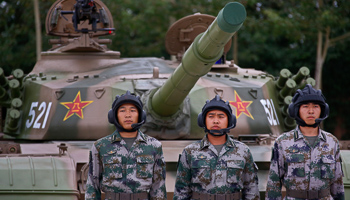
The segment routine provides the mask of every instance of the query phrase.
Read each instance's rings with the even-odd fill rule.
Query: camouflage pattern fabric
[[[89,170],[86,188],[85,200],[101,199],[101,191],[106,192],[106,191],[118,193],[135,193],[148,192],[150,195],[150,199],[159,200],[167,199],[166,193],[165,180],[166,173],[165,168],[165,163],[163,155],[161,143],[154,138],[146,135],[139,131],[135,141],[129,152],[124,141],[117,130],[114,133],[96,141],[92,147],[90,154]]]
[[[257,166],[255,164],[248,146],[227,136],[227,140],[219,155],[215,148],[205,136],[201,141],[198,141],[187,146],[182,153],[178,163],[177,175],[176,179],[174,195],[174,200],[183,199],[190,199],[193,192],[216,194],[232,193],[242,191],[243,199],[253,199],[258,200],[260,196],[258,186]]]
[[[281,190],[283,184],[288,190],[313,190],[330,189],[331,195],[320,199],[321,200],[344,199],[344,187],[342,177],[343,175],[341,167],[341,162],[339,144],[337,138],[331,134],[320,129],[318,136],[313,149],[306,139],[297,126],[297,128],[278,137],[274,145],[271,162],[266,194],[266,200],[278,200],[282,199]],[[286,197],[283,199],[292,200],[300,200],[296,198]]]

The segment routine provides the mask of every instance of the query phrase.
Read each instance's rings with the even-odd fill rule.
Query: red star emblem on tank
[[[247,116],[253,119],[254,120],[253,116],[251,114],[247,109],[253,101],[242,101],[240,97],[235,90],[235,101],[229,101],[229,102],[232,106],[236,108],[235,110],[235,114],[237,118],[238,119],[241,115],[243,113]]]
[[[62,102],[60,103],[68,109],[68,111],[63,120],[64,121],[66,120],[75,114],[76,115],[82,119],[84,118],[83,115],[83,108],[84,108],[93,102],[94,101],[81,101],[80,91],[79,91],[76,96],[75,99],[71,102]]]

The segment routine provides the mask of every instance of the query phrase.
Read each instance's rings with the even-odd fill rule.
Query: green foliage
[[[23,62],[25,60],[29,63],[35,62],[35,49],[30,48],[34,45],[35,47],[35,41],[32,40],[34,36],[30,30],[30,26],[21,26],[27,21],[30,25],[34,26],[34,20],[28,20],[28,16],[26,16],[26,12],[32,12],[32,6],[30,6],[31,2],[27,1],[18,2],[16,1],[10,1],[5,3],[3,2],[0,8],[0,20],[1,18],[0,27],[1,36],[0,39],[0,57],[3,69],[8,72],[16,68],[30,67]],[[34,50],[34,56],[32,51],[32,50]]]
[[[33,1],[23,0],[16,1],[2,1],[0,5],[0,31],[1,35],[0,40],[0,59],[1,66],[4,70],[7,75],[13,70],[19,68],[23,69],[26,73],[30,72],[34,65],[36,61],[36,52],[35,45],[36,47],[35,32],[35,24],[33,6]],[[45,22],[45,15],[49,7],[53,1],[49,2],[43,1],[41,4],[41,11],[42,15],[41,18],[42,23]]]
[[[169,24],[169,13],[170,5],[168,1],[161,0],[159,1],[141,1],[135,0],[121,1],[109,0],[111,1],[103,1],[109,8],[113,16],[116,31],[115,37],[111,38],[113,42],[110,48],[121,52],[122,57],[128,57],[151,56],[160,57],[165,54],[164,40],[166,31]]]

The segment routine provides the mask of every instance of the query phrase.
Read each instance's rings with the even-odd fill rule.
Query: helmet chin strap
[[[121,127],[117,127],[118,132],[134,132],[138,130],[133,128],[131,129],[125,129]]]
[[[205,132],[207,132],[213,136],[217,137],[222,136],[228,133],[229,133],[230,129],[234,128],[236,126],[234,125],[233,125],[230,127],[218,130],[208,130],[205,126]]]
[[[319,119],[316,119],[314,124],[310,125],[305,123],[305,121],[303,120],[296,120],[298,125],[304,127],[311,127],[315,128],[318,127],[322,120],[323,119],[317,118]]]
[[[222,136],[226,134],[228,132],[224,131],[223,130],[223,129],[219,130],[208,130],[207,132],[213,136],[216,137]],[[215,134],[215,133],[219,133],[220,134]]]
[[[133,128],[129,129],[125,129],[120,125],[118,123],[118,127],[117,125],[116,127],[119,132],[134,132],[138,130],[143,124],[145,122],[144,120],[138,123],[131,124],[131,127]]]
[[[319,125],[316,123],[315,123],[311,125],[305,124],[306,125],[301,125],[299,126],[306,127],[311,127],[315,128]]]

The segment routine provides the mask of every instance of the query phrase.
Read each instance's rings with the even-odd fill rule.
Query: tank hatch
[[[113,19],[111,14],[107,7],[99,0],[59,0],[53,4],[48,12],[46,19],[46,34],[54,36],[59,36],[59,39],[52,39],[48,42],[53,45],[51,50],[58,50],[62,52],[87,51],[99,52],[108,50],[105,45],[111,42],[109,39],[100,39],[97,37],[115,34],[114,33],[115,29],[113,23]]]
[[[168,30],[166,34],[166,39],[165,44],[167,52],[171,55],[175,55],[178,61],[182,60],[183,55],[193,42],[197,35],[206,31],[211,23],[214,21],[215,17],[210,15],[197,13],[192,15],[185,17],[175,22]],[[229,40],[224,48],[224,56],[230,50],[231,44],[231,40]]]

